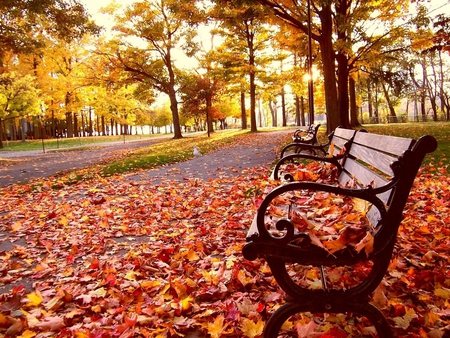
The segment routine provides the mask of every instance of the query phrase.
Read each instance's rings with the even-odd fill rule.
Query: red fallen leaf
[[[20,308],[21,306],[22,291],[18,292],[16,291],[15,293],[14,289],[16,289],[15,287],[13,290],[13,296],[6,302],[0,305],[0,312],[5,313],[9,313],[16,310]],[[24,285],[21,285],[20,288],[24,289]]]
[[[348,334],[337,328],[333,328],[330,330],[325,334],[320,337],[322,338],[344,338],[348,337]]]
[[[106,198],[102,196],[103,197],[97,198],[92,200],[91,203],[94,205],[99,205],[104,203],[105,201],[106,203]]]
[[[173,254],[175,249],[173,247],[169,247],[161,250],[159,254],[157,256],[158,259],[164,262],[168,262],[171,260],[172,254]]]
[[[138,317],[137,316],[137,315],[132,316],[134,317],[130,317],[130,318],[125,316],[124,319],[125,322],[115,327],[115,332],[122,334],[124,332],[129,328],[134,326],[135,325],[136,325]]]
[[[70,254],[66,257],[66,262],[70,264],[73,264],[75,260],[75,259],[74,255]]]
[[[261,196],[257,196],[259,197],[256,197],[253,199],[253,203],[256,208],[259,208],[261,205],[263,201],[263,197]]]
[[[57,213],[53,211],[51,212],[46,216],[50,219],[52,219],[57,217]]]
[[[227,227],[233,229],[246,229],[246,226],[244,224],[237,222],[233,221],[229,221],[227,224]]]
[[[233,302],[227,302],[227,315],[226,319],[228,320],[232,320],[233,321],[238,322],[238,321],[240,317],[240,312],[236,306],[237,305]]]
[[[111,286],[115,286],[116,284],[116,279],[115,274],[109,273],[106,277],[105,284],[107,284]]]
[[[89,269],[98,269],[100,265],[99,264],[99,260],[96,258],[94,258],[91,262],[90,267],[89,265]]]
[[[255,310],[259,313],[263,312],[265,308],[265,305],[263,303],[259,303],[257,309]]]

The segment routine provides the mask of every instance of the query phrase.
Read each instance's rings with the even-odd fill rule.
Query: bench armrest
[[[272,190],[264,199],[254,219],[247,235],[247,240],[249,241],[261,239],[266,240],[268,239],[287,243],[293,240],[296,234],[294,226],[288,219],[283,219],[277,222],[277,229],[280,230],[286,231],[285,237],[275,237],[267,230],[265,219],[267,211],[273,200],[282,194],[291,191],[306,190],[327,192],[361,199],[370,202],[372,206],[377,208],[380,214],[381,219],[386,218],[386,209],[384,204],[375,194],[375,189],[371,188],[356,189],[346,188],[338,186],[311,182],[292,182],[280,186]]]

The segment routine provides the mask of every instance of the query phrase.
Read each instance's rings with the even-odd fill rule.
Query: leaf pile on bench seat
[[[366,217],[366,213],[370,207],[369,203],[363,200],[346,196],[339,196],[331,193],[304,190],[300,191],[290,191],[275,198],[268,210],[266,221],[274,236],[277,231],[275,225],[278,220],[287,217],[299,232],[308,233],[311,244],[316,245],[326,250],[331,254],[350,246],[358,252],[364,250],[368,255],[372,250],[373,238],[372,234],[374,230]],[[287,164],[284,170],[289,172],[296,181],[311,181],[326,184],[337,184],[338,171],[336,167],[327,163],[319,162],[309,162],[297,165]],[[281,182],[273,182],[266,190],[266,193]],[[305,244],[303,239],[300,244]]]
[[[284,195],[288,196],[280,196],[275,199],[268,211],[267,220],[274,226],[279,219],[288,215],[290,220],[298,232],[303,232],[308,233],[311,243],[325,249],[331,254],[351,246],[358,252],[364,250],[368,254],[372,251],[371,244],[373,243],[372,228],[365,216],[368,207],[364,201],[346,196],[338,196],[330,193],[322,192],[317,192],[307,195],[308,191],[291,191]]]
[[[329,183],[331,184],[336,181],[339,174],[337,167],[328,163],[320,162],[296,163],[289,162],[282,166],[281,170],[285,175],[288,174],[292,176],[295,181],[312,181],[320,183]]]

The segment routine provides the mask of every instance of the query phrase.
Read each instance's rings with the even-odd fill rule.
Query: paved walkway
[[[89,150],[84,149],[76,150],[76,148],[69,151],[56,151],[48,150],[45,153],[41,150],[25,151],[4,151],[0,152],[0,159],[8,160],[6,164],[0,164],[0,188],[12,184],[22,184],[27,182],[32,179],[47,177],[63,172],[71,171],[92,166],[100,163],[109,161],[113,159],[120,153],[126,152],[135,149],[149,146],[153,144],[167,140],[171,136],[165,137],[160,136],[143,140],[123,141],[95,144],[89,145],[94,148]],[[86,148],[85,144],[82,148]]]
[[[187,161],[161,167],[135,174],[130,174],[126,175],[128,180],[135,181],[145,181],[150,180],[154,182],[164,180],[183,180],[195,178],[205,180],[219,178],[229,178],[243,174],[251,168],[258,166],[269,166],[276,160],[279,155],[279,149],[286,139],[286,134],[292,134],[292,130],[284,131],[261,133],[253,134],[243,142],[236,143],[225,149],[219,150],[209,154],[196,157]]]
[[[207,179],[240,175],[245,170],[260,165],[269,165],[277,158],[280,145],[284,142],[287,133],[292,133],[292,129],[273,132],[262,132],[251,135],[243,141],[224,149],[183,162],[161,167],[135,174],[127,174],[128,179],[133,181],[171,179],[181,180],[191,178]],[[168,139],[157,137],[143,140],[97,144],[95,149],[89,150],[78,150],[63,152],[26,151],[22,152],[0,152],[0,159],[8,159],[8,164],[0,167],[0,187],[15,184],[23,184],[32,179],[47,177],[63,172],[68,172],[106,162],[112,160],[121,153],[148,146]]]

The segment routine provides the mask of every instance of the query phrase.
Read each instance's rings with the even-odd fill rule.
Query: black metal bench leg
[[[323,309],[312,309],[304,304],[294,303],[288,302],[276,310],[267,322],[264,331],[264,338],[277,338],[283,324],[292,316],[298,313],[305,312],[323,312],[321,313],[330,312]],[[379,309],[371,304],[359,304],[351,305],[347,304],[344,309],[336,309],[332,312],[342,313],[347,312],[352,312],[356,314],[362,315],[369,319],[376,329],[377,333],[380,338],[392,338],[393,336],[390,325]]]
[[[299,304],[293,303],[286,303],[275,311],[269,319],[265,325],[263,338],[274,338],[278,337],[279,333],[284,322],[288,320],[291,316],[295,314],[303,311],[303,308]]]

